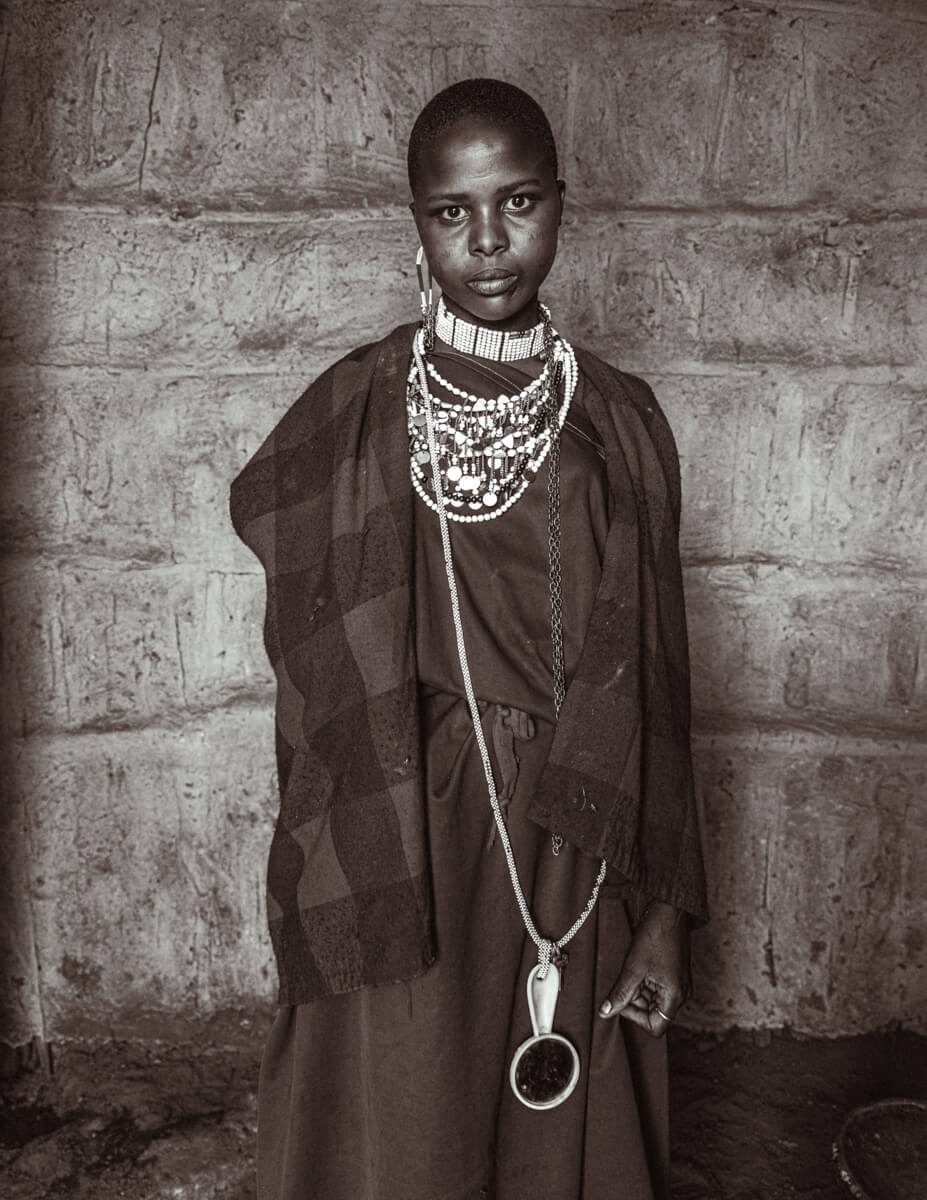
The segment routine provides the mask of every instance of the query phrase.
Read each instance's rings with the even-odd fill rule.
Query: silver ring
[[[668,1023],[672,1023],[674,1018],[666,1014],[657,1006],[655,1006],[656,1013]]]

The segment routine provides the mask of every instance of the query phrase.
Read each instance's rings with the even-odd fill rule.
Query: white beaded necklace
[[[458,387],[443,377],[433,363],[426,359],[426,368],[431,378],[447,391],[473,404],[482,405],[488,402],[486,398],[478,396]],[[509,396],[503,394],[497,399],[500,404],[510,400],[514,402],[523,398],[543,387],[549,373],[549,368],[546,362],[540,375],[523,388]]]
[[[544,320],[528,330],[499,330],[471,323],[449,312],[442,296],[438,300],[435,321],[435,334],[445,343],[462,352],[497,361],[515,361],[540,355],[544,347]],[[544,305],[539,304],[539,310],[548,321],[551,315]]]
[[[428,395],[433,414],[438,452],[437,463],[448,519],[465,523],[492,520],[517,502],[549,454],[553,438],[562,430],[576,386],[577,372],[575,356],[569,344],[555,335],[552,359],[564,381],[563,400],[558,411],[556,433],[545,419],[546,389],[530,385],[518,394],[490,399],[466,395],[473,403],[462,405]],[[419,373],[414,362],[409,373],[407,395],[412,481],[416,491],[432,511],[438,511],[434,491],[435,460],[426,435],[426,401]]]

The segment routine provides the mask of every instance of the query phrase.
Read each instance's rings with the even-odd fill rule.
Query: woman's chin
[[[446,306],[450,312],[466,320],[501,329],[531,328],[538,321],[536,294],[526,301],[513,292],[490,296],[481,296],[474,292],[458,297],[452,297],[445,293],[444,298]]]

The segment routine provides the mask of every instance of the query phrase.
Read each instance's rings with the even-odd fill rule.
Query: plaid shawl
[[[284,1005],[418,975],[435,960],[414,650],[413,569],[414,517],[405,411],[405,388],[414,326],[401,326],[380,343],[360,348],[330,368],[304,392],[231,485],[231,511],[234,528],[266,568],[265,645],[277,678],[276,747],[281,804],[268,867],[268,917]],[[595,386],[586,409],[604,442],[614,506],[600,584],[579,663],[570,683],[546,768],[530,816],[592,855],[607,858],[642,898],[659,897],[704,919],[706,902],[689,748],[688,657],[678,546],[679,466],[670,430],[647,385],[578,350],[579,366]]]

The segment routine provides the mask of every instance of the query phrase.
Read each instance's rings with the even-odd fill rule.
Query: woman
[[[409,141],[409,175],[422,261],[442,289],[438,305],[422,281],[422,328],[403,327],[334,365],[296,402],[232,486],[232,520],[268,570],[266,645],[278,679],[277,746],[282,805],[271,851],[268,905],[282,1004],[263,1059],[259,1116],[259,1193],[263,1200],[316,1196],[331,1200],[524,1200],[527,1196],[643,1200],[668,1195],[665,1031],[687,994],[688,923],[707,915],[689,753],[688,665],[678,548],[678,465],[670,431],[647,385],[572,347],[556,333],[537,293],[554,262],[564,198],[553,137],[544,113],[527,94],[498,80],[468,80],[438,93],[420,114]],[[537,1031],[557,1035],[520,1050]]]

